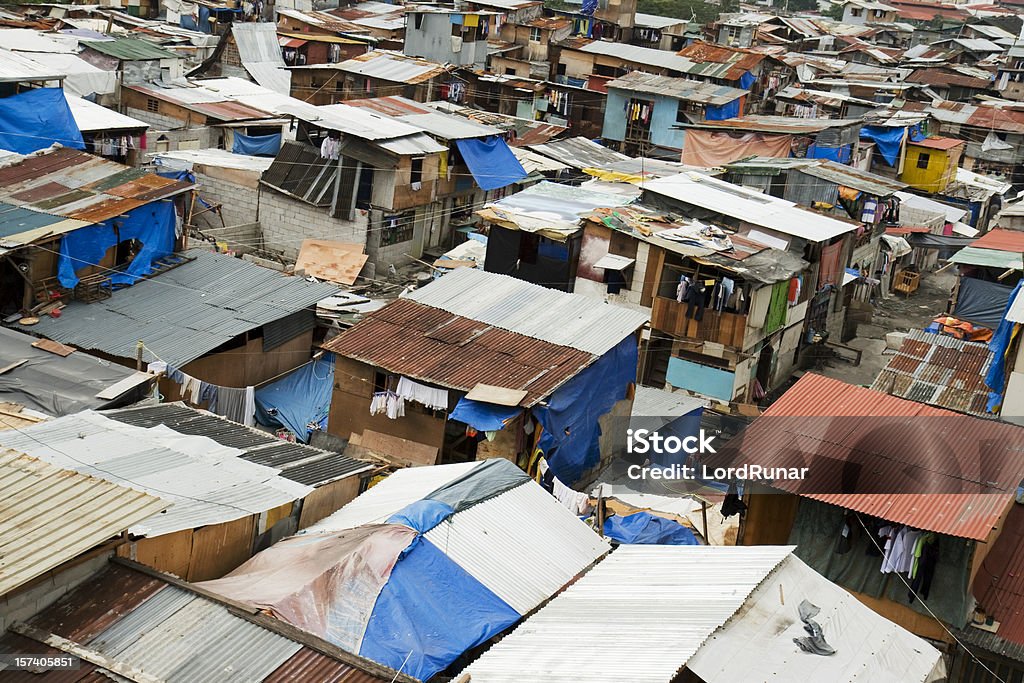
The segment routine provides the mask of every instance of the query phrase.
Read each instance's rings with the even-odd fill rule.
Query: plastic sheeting
[[[515,406],[504,406],[477,401],[462,397],[449,417],[450,420],[462,422],[480,431],[497,431],[503,429],[508,421],[512,420],[522,413],[522,408]]]
[[[998,328],[1004,319],[1004,313],[1010,300],[1011,287],[974,278],[962,277],[960,281],[959,291],[954,314],[957,318],[990,328],[994,330]]]
[[[755,76],[750,72],[748,71],[743,74],[739,80],[739,87],[743,89],[750,89],[756,80]]]
[[[521,615],[479,582],[427,540],[420,538],[395,567],[379,596],[368,623],[358,654],[425,681],[447,667],[467,650],[484,642],[518,621]]]
[[[603,530],[605,536],[622,544],[681,545],[700,545],[690,529],[674,521],[646,512],[638,512],[627,516],[615,515],[605,520]]]
[[[852,145],[844,145],[837,147],[819,147],[814,143],[807,148],[807,158],[818,159],[825,159],[844,164],[850,161],[852,153]]]
[[[791,152],[791,137],[787,135],[765,135],[758,133],[751,133],[735,136],[726,132],[692,129],[686,129],[681,160],[685,164],[704,167],[714,167],[752,156],[783,158],[789,157]]]
[[[472,139],[456,140],[459,151],[480,188],[484,190],[494,190],[525,179],[528,175],[503,139],[496,135],[481,139]]]
[[[63,287],[72,289],[80,282],[75,272],[89,266],[99,264],[110,248],[122,242],[133,239],[141,243],[142,247],[125,269],[111,273],[110,279],[113,284],[132,284],[152,271],[152,261],[173,253],[175,246],[175,208],[172,201],[166,200],[151,203],[131,210],[126,215],[68,233],[62,238],[58,260],[58,280]]]
[[[544,429],[538,443],[555,475],[568,486],[575,484],[584,472],[599,462],[599,438],[601,431],[598,418],[611,410],[615,403],[625,397],[627,387],[635,381],[638,361],[637,340],[631,335],[575,377],[554,392],[546,406],[536,406],[532,412]]]
[[[708,105],[705,106],[705,119],[710,121],[731,119],[740,115],[740,105],[742,98],[737,99],[723,105],[718,106]]]
[[[529,481],[530,477],[512,462],[501,458],[495,458],[486,461],[459,477],[428,494],[424,499],[441,502],[450,506],[454,512],[462,511],[480,502],[487,500]]]
[[[260,156],[268,156],[273,157],[277,155],[280,149],[282,137],[280,133],[270,135],[258,136],[250,136],[235,132],[233,138],[232,153],[241,155]]]
[[[332,534],[294,536],[283,540],[256,555],[223,578],[197,584],[220,595],[267,610],[274,616],[351,652],[358,652],[376,601],[402,553],[416,537],[416,531],[399,525],[369,525]]]
[[[985,384],[990,390],[990,395],[986,408],[989,413],[997,413],[1001,406],[1006,376],[1006,356],[1014,337],[1019,331],[1020,325],[1007,319],[1006,314],[1024,285],[1024,280],[1020,280],[1008,297],[997,329],[989,345],[993,353],[993,359],[985,378]],[[959,311],[959,303],[957,309]]]
[[[308,443],[312,431],[326,430],[334,383],[335,367],[334,354],[326,353],[323,358],[314,360],[281,379],[256,390],[255,395],[257,410],[256,419],[259,424],[269,427],[285,427],[304,443]]]
[[[895,167],[907,129],[902,127],[863,126],[860,132],[860,138],[874,141],[878,150],[888,165]]]
[[[423,535],[441,523],[455,512],[452,506],[440,501],[423,499],[409,504],[386,520],[388,524],[400,524],[408,527]]]
[[[0,108],[0,149],[26,154],[47,148],[56,143],[68,148],[85,149],[83,138],[62,90],[58,88],[40,88],[3,98]]]

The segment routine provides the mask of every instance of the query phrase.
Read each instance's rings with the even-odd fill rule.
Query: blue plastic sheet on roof
[[[874,142],[886,163],[891,166],[895,166],[903,139],[907,128],[897,127],[865,126],[860,129],[860,137]]]
[[[908,129],[909,139],[914,142],[918,142],[924,140],[927,136],[922,132],[920,123],[915,124]]]
[[[256,136],[250,136],[235,132],[233,142],[232,153],[241,155],[260,156],[268,156],[273,157],[277,155],[280,149],[282,137],[280,133],[270,135]]]
[[[257,423],[269,427],[285,427],[304,443],[308,443],[314,424],[319,431],[326,430],[334,383],[335,361],[333,353],[327,353],[322,357],[307,364],[281,379],[256,390],[255,395]]]
[[[62,90],[58,88],[38,88],[0,99],[0,149],[25,154],[48,148],[55,143],[74,149],[85,149],[83,138]]]
[[[132,284],[152,271],[152,261],[172,254],[175,246],[175,209],[172,201],[165,200],[148,204],[131,210],[125,215],[91,226],[72,231],[62,238],[58,260],[58,280],[63,287],[73,289],[79,282],[76,271],[100,263],[110,248],[122,242],[133,239],[141,243],[142,247],[126,268],[111,275],[110,279],[113,284]]]
[[[522,413],[522,408],[515,406],[502,406],[473,400],[463,397],[449,416],[449,419],[462,422],[480,431],[497,431],[504,428],[506,421],[513,419]]]
[[[749,89],[754,83],[756,79],[752,73],[748,71],[743,74],[739,80],[740,88],[745,89]]]
[[[1001,408],[1005,379],[1006,357],[1012,341],[1019,331],[1020,325],[1006,319],[1006,315],[1016,298],[1021,292],[1024,280],[1020,280],[1011,293],[1001,321],[988,346],[993,353],[991,364],[985,378],[985,385],[990,389],[989,398],[985,409],[990,413],[996,413]]]
[[[598,0],[582,0],[582,5],[580,11],[582,15],[588,16],[592,16],[596,10],[598,6]]]
[[[407,505],[388,519],[386,523],[391,524],[400,524],[415,530],[421,534],[428,532],[453,514],[455,510],[452,506],[442,501],[427,499],[422,499]]]
[[[594,363],[553,393],[547,405],[533,408],[533,414],[540,422],[544,431],[537,444],[544,453],[549,465],[560,480],[569,487],[580,479],[584,471],[597,464],[599,457],[598,440],[601,432],[598,420],[600,416],[610,411],[614,404],[625,397],[628,386],[635,381],[638,361],[636,337],[630,335]]]
[[[627,516],[615,515],[605,520],[603,530],[605,536],[622,544],[681,545],[700,545],[690,529],[674,521],[646,512],[638,512]]]
[[[807,150],[806,158],[825,159],[844,164],[850,161],[852,154],[852,145],[845,145],[837,147],[819,147],[812,143]]]
[[[484,642],[518,621],[521,615],[478,581],[426,539],[420,537],[396,564],[376,601],[365,631],[358,654],[424,681],[446,668],[467,650]]]
[[[485,138],[457,140],[456,144],[462,157],[480,188],[484,190],[492,190],[501,188],[526,178],[527,174],[504,140],[496,135]]]
[[[739,117],[741,97],[721,106],[705,105],[705,120],[724,120]]]

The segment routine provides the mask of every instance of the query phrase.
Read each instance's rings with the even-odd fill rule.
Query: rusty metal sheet
[[[712,465],[743,462],[771,467],[800,467],[812,463],[804,480],[775,481],[774,488],[900,524],[977,541],[987,540],[1008,506],[1012,506],[1019,480],[1018,465],[1024,428],[963,415],[809,373],[805,375],[742,434],[709,459]],[[844,466],[856,450],[872,480],[889,482],[883,491],[836,493],[846,486],[841,480]],[[906,474],[910,471],[931,473],[943,483],[948,482],[950,493],[939,490],[922,491],[920,483]],[[919,418],[945,418],[933,430],[924,429]],[[956,458],[955,471],[949,471],[948,458]],[[935,447],[929,439],[941,439],[942,447]],[[914,420],[885,420],[910,417]]]
[[[69,217],[94,222],[101,222],[123,214],[146,203],[145,201],[134,199],[122,199],[108,198],[94,205],[72,212]]]
[[[151,174],[139,168],[125,168],[125,169],[112,175],[109,175],[102,179],[89,184],[86,188],[97,192],[105,192],[118,186]]]
[[[110,683],[111,679],[105,676],[92,664],[82,661],[79,670],[50,670],[39,673],[24,670],[18,671],[3,671],[2,676],[3,683],[101,683]],[[8,631],[0,640],[0,653],[42,656],[60,656],[67,655],[63,651],[44,645],[26,637]]]
[[[10,199],[30,204],[53,198],[69,192],[72,189],[56,182],[48,182],[26,190],[9,195]]]
[[[23,161],[0,170],[0,187],[8,187],[14,184],[38,179],[87,160],[92,157],[86,153],[66,148],[61,148],[50,153],[34,157],[28,157]]]
[[[389,304],[325,344],[325,349],[411,378],[467,392],[480,383],[528,392],[522,403],[525,407],[535,404],[596,359],[586,352],[527,337],[402,298]]]
[[[177,180],[168,185],[137,194],[135,199],[145,202],[172,196],[189,190],[195,187],[193,183],[183,180]]]
[[[293,683],[297,681],[315,681],[319,683],[377,683],[381,681],[390,681],[390,678],[378,677],[304,647],[285,662],[276,670],[264,679],[265,683]]]
[[[44,200],[35,202],[32,207],[39,210],[58,213],[61,206],[62,207],[95,197],[95,194],[85,190],[77,189]]]
[[[996,228],[991,230],[975,241],[972,246],[976,248],[994,249],[995,250],[1015,252],[1019,253],[1024,252],[1024,231],[1011,230],[1000,228]]]
[[[166,584],[145,574],[117,565],[111,565],[102,572],[83,584],[32,620],[32,625],[74,641],[82,643],[88,642],[116,621],[136,608],[166,586]]]
[[[108,194],[123,198],[133,198],[145,192],[149,192],[156,189],[161,189],[175,183],[175,180],[151,174],[133,179],[125,183],[110,187],[104,191]]]

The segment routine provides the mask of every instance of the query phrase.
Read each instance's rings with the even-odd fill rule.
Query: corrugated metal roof
[[[148,123],[126,116],[108,108],[78,97],[66,92],[65,96],[77,126],[83,132],[91,132],[112,131],[124,129],[144,129],[149,127]]]
[[[50,68],[43,64],[32,59],[27,55],[0,48],[0,82],[13,83],[24,81],[28,82],[37,81],[59,81],[65,79],[65,74],[59,70]]]
[[[736,681],[771,681],[849,683],[864,681],[898,683],[920,683],[946,679],[942,652],[901,626],[876,613],[845,590],[825,578],[794,555],[789,555],[749,596],[742,610],[716,631],[687,663],[687,668],[705,683],[728,683]],[[808,655],[793,645],[793,639],[807,636],[804,623],[799,618],[799,605],[805,600],[821,610],[814,618],[821,628],[824,639],[836,652],[829,656]]]
[[[583,137],[576,137],[534,145],[526,145],[532,150],[577,169],[593,168],[604,169],[610,164],[628,161],[629,157]]]
[[[123,532],[133,525],[169,507],[171,503],[154,496],[101,479],[61,468],[12,450],[0,449],[0,596]]]
[[[388,50],[375,50],[333,65],[332,67],[346,72],[393,82],[411,84],[422,83],[447,72],[450,67],[423,59]]]
[[[899,181],[858,169],[854,167],[830,161],[820,161],[798,169],[803,173],[871,194],[884,197],[907,188],[907,184]]]
[[[569,169],[571,167],[567,165],[523,147],[511,147],[512,152],[523,168],[528,174],[539,173],[557,172]]]
[[[737,612],[757,586],[792,552],[793,547],[757,546],[657,546],[623,545],[463,670],[474,683],[517,683],[525,680],[555,683],[595,682],[670,683],[710,635]]]
[[[257,83],[274,91],[286,95],[290,95],[291,73],[285,67],[274,22],[233,22],[231,26],[231,34],[237,47],[242,65]]]
[[[992,359],[992,351],[984,344],[967,342],[950,337],[911,329],[897,353],[876,378],[872,386],[873,390],[915,401],[981,417],[995,417],[985,411],[989,391],[984,381]]]
[[[351,100],[345,105],[370,109],[390,117],[403,121],[445,140],[456,140],[501,135],[503,130],[478,123],[464,117],[428,108],[404,97],[391,96],[387,97]],[[322,107],[328,110],[333,105]]]
[[[221,446],[211,439],[195,436],[185,437],[163,427],[148,429],[124,424],[92,411],[85,411],[21,429],[0,432],[0,444],[21,451],[50,463],[144,491],[174,503],[166,512],[151,516],[131,527],[130,531],[137,536],[154,536],[237,519],[269,510],[305,497],[313,488],[279,477],[278,470],[243,461],[239,450]]]
[[[607,88],[665,96],[674,99],[718,106],[731,102],[747,94],[746,90],[699,81],[657,75],[634,71],[610,81],[605,84]]]
[[[195,259],[157,276],[115,293],[111,298],[95,303],[70,302],[59,318],[44,317],[32,330],[37,334],[85,349],[93,349],[124,358],[135,358],[137,340],[142,340],[149,351],[149,360],[162,360],[179,368],[242,334],[314,304],[338,291],[337,286],[304,281],[233,257],[191,249],[185,255]]]
[[[485,461],[472,461],[463,463],[399,469],[357,497],[339,510],[302,531],[301,534],[338,532],[368,524],[380,524],[409,504],[416,502],[435,490],[467,474]]]
[[[857,229],[858,224],[842,221],[801,208],[794,203],[714,178],[693,172],[687,172],[650,181],[644,185],[644,190],[709,210],[755,225],[815,242],[825,242],[837,236]]]
[[[251,683],[264,680],[279,683],[298,680],[331,683],[363,683],[398,680],[408,683],[411,679],[388,670],[349,653],[342,658],[329,657],[287,637],[233,613],[228,606],[139,571],[113,563],[106,569],[30,620],[33,627],[65,637],[83,647],[129,665],[154,679],[195,683]],[[60,679],[55,671],[36,677],[44,683],[79,682],[79,678]],[[46,647],[36,643],[28,652],[38,653]],[[83,664],[83,672],[93,670],[90,665]],[[372,669],[358,668],[363,661]]]
[[[832,119],[820,118],[808,119],[785,116],[761,115],[749,115],[731,119],[718,121],[702,121],[689,125],[693,127],[717,130],[725,129],[769,133],[806,135],[819,132],[833,128],[860,127],[863,122],[859,119]]]
[[[577,295],[560,292],[504,275],[468,268],[460,268],[409,294],[410,300],[535,339],[601,356],[647,323],[647,316],[643,313]]]
[[[1024,270],[1024,262],[1021,252],[1004,251],[990,248],[979,248],[971,246],[964,247],[949,258],[950,263],[1007,269]]]
[[[281,470],[281,477],[307,485],[316,486],[373,469],[375,464],[348,457],[340,453],[322,450],[300,443],[285,442],[261,431],[197,409],[190,408],[180,403],[171,403],[103,412],[105,416],[126,424],[149,428],[163,426],[183,434],[207,437],[222,445],[243,450],[240,459]]]
[[[324,348],[337,354],[383,368],[390,372],[449,388],[468,391],[478,383],[528,391],[523,406],[534,405],[596,359],[589,353],[516,334],[491,325],[401,298],[368,315],[351,328],[324,344]],[[444,277],[450,277],[467,268],[459,268]]]
[[[810,373],[802,377],[740,435],[708,460],[720,467],[718,459],[772,467],[808,466],[806,480],[776,480],[775,488],[889,521],[962,538],[985,541],[1012,500],[1020,478],[1018,468],[1024,436],[1023,428],[953,413]],[[859,484],[870,492],[839,493],[852,485],[843,478],[843,465],[855,455],[861,464]]]
[[[668,17],[637,12],[634,17],[634,22],[635,26],[640,27],[660,29],[664,29],[679,25],[687,25],[687,20],[674,17]]]
[[[1024,252],[1024,231],[1012,230],[1001,228],[994,228],[977,239],[972,246],[975,248],[979,248],[1015,252],[1019,253]]]
[[[551,495],[533,481],[528,481],[512,489],[457,513],[425,534],[426,538],[520,614],[527,614],[559,591],[562,587],[609,550],[608,541],[598,535]]]
[[[660,389],[638,385],[635,389],[634,400],[631,415],[635,417],[653,417],[674,418],[682,416],[708,405],[708,400],[692,396],[684,392],[672,392]]]
[[[999,623],[995,636],[1020,646],[1024,645],[1024,505],[1014,503],[1002,527],[1001,534],[985,557],[973,583],[972,591],[980,606]],[[1024,662],[1024,650],[1017,648],[1018,655]],[[975,630],[968,626],[966,630]]]
[[[63,225],[48,225],[44,231],[30,222],[22,231],[5,235],[1,246],[20,246],[42,236],[51,236],[115,217],[126,211],[154,200],[179,194],[193,188],[193,183],[166,178],[69,148],[59,148],[43,154],[24,157],[19,161],[0,168],[0,199],[4,203],[35,212],[72,219]]]
[[[125,61],[141,61],[171,59],[179,59],[178,55],[162,48],[154,43],[147,40],[123,37],[114,40],[104,41],[80,41],[82,46]]]

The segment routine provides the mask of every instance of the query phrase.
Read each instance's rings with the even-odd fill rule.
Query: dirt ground
[[[923,329],[936,317],[945,312],[950,291],[956,280],[954,268],[941,272],[923,273],[919,289],[908,297],[893,293],[886,299],[876,302],[872,322],[859,324],[855,338],[846,343],[850,346],[863,351],[860,366],[841,358],[832,358],[824,368],[816,372],[856,385],[870,385],[879,372],[890,360],[895,352],[886,349],[885,335],[889,332],[906,332],[912,329]]]

